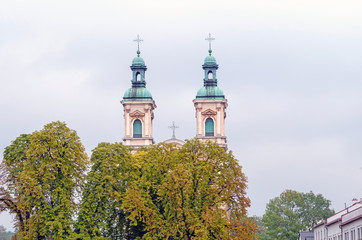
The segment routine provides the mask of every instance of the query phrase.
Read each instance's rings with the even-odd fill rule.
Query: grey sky
[[[195,137],[195,122],[193,100],[202,83],[203,73],[201,66],[207,54],[208,44],[204,39],[210,31],[216,39],[213,43],[213,53],[219,65],[218,81],[229,102],[227,111],[226,130],[229,148],[240,161],[249,180],[248,194],[252,201],[249,215],[262,215],[268,201],[286,189],[321,193],[330,200],[337,211],[354,198],[362,198],[362,147],[362,67],[362,1],[310,0],[298,1],[294,0],[182,1],[159,0],[151,1],[2,1],[0,3],[0,147],[1,151],[21,133],[28,133],[41,129],[43,125],[52,121],[61,120],[77,131],[88,153],[101,141],[121,141],[123,134],[122,106],[119,102],[127,88],[131,87],[131,61],[136,55],[137,45],[132,40],[139,34],[144,41],[141,45],[141,54],[148,68],[146,75],[147,86],[157,104],[154,122],[154,137],[157,142],[170,138],[173,132],[167,127],[174,121],[181,128],[176,130],[176,137],[183,139]],[[8,228],[12,225],[7,214],[1,213],[0,223]]]

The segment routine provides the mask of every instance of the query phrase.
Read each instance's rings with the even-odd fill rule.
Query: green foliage
[[[269,239],[284,240],[292,240],[298,238],[299,231],[310,231],[317,222],[328,217],[334,213],[330,208],[330,201],[326,199],[320,194],[316,195],[311,192],[307,193],[302,193],[291,190],[286,190],[278,197],[271,199],[267,205],[265,213],[262,219],[262,226],[264,226],[266,230],[265,234],[261,235],[258,239],[265,240]]]
[[[128,149],[121,144],[100,143],[94,150],[91,158],[92,168],[88,175],[79,214],[77,229],[78,239],[232,239],[251,239],[256,230],[254,222],[246,218],[246,208],[250,205],[245,193],[246,185],[246,179],[234,157],[216,145],[211,143],[205,145],[196,140],[188,141],[181,149],[169,144],[159,144],[139,150],[136,154],[131,155]]]
[[[9,178],[12,182],[14,184],[16,183],[16,179],[18,179],[19,175],[22,171],[23,169],[23,165],[27,158],[26,153],[29,147],[31,134],[22,134],[12,142],[12,144],[5,148],[3,156],[4,156],[4,161],[5,165],[9,167]],[[14,190],[18,190],[15,187]]]
[[[302,218],[302,222],[306,222],[304,230],[308,231],[312,231],[314,226],[321,220],[324,219],[324,220],[334,214],[334,211],[330,209],[331,201],[326,199],[320,194],[315,195],[312,191],[308,193],[303,193],[303,198],[304,198],[301,217]]]
[[[145,225],[145,233],[142,239],[251,239],[256,230],[253,222],[246,219],[246,208],[251,204],[245,193],[246,185],[246,178],[236,160],[231,153],[226,153],[223,149],[212,143],[204,144],[196,140],[191,140],[178,150],[174,145],[164,144],[159,144],[138,152],[133,156],[130,186],[127,190],[122,206],[130,214],[129,218],[135,226],[141,223]]]
[[[257,239],[261,240],[265,240],[268,239],[266,233],[267,231],[262,220],[262,217],[258,216],[255,216],[251,217],[254,221],[257,226],[257,231],[256,236],[257,234]]]
[[[79,239],[134,239],[139,230],[135,227],[130,226],[128,219],[126,217],[126,213],[121,209],[122,199],[128,184],[128,175],[130,170],[131,156],[128,148],[119,143],[112,144],[108,143],[100,143],[93,151],[91,158],[92,167],[86,178],[86,183],[82,198],[76,231]]]
[[[24,187],[27,183],[22,174],[24,168],[24,164],[27,160],[26,153],[30,144],[30,134],[22,134],[12,142],[9,146],[5,148],[4,155],[4,159],[1,164],[0,177],[1,184],[0,191],[0,211],[8,210],[16,216],[16,226],[21,231],[25,231],[25,228],[29,220],[32,207],[30,203],[32,201],[27,196],[28,192]]]
[[[22,239],[63,239],[72,236],[72,218],[75,214],[76,206],[75,200],[80,192],[83,183],[84,173],[88,163],[88,159],[83,146],[75,131],[70,129],[63,122],[53,122],[46,125],[41,131],[37,131],[29,135],[20,135],[10,146],[5,149],[4,156],[4,160],[2,164],[1,180],[6,187],[0,188],[1,203],[2,209],[7,209],[16,214],[17,226],[19,229],[19,234]]]
[[[139,150],[136,154],[131,154],[129,149],[121,144],[100,143],[93,151],[91,158],[91,169],[85,151],[75,131],[70,129],[63,122],[54,122],[44,126],[41,131],[21,135],[6,148],[0,170],[0,211],[7,210],[16,215],[16,225],[19,239],[110,239],[114,240],[121,239],[254,239],[256,231],[255,221],[246,217],[246,208],[251,205],[246,195],[247,181],[236,159],[217,145],[213,143],[204,144],[197,140],[188,141],[180,149],[173,145],[163,143]]]

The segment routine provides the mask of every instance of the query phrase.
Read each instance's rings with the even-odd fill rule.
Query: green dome
[[[224,99],[225,97],[223,92],[219,87],[215,86],[208,86],[206,87],[202,87],[197,93],[196,98],[199,99]]]
[[[150,92],[144,87],[138,87],[134,88],[131,88],[126,91],[123,98],[126,101],[143,100],[152,100],[152,96]]]
[[[216,60],[214,56],[207,56],[204,61],[204,64],[207,65],[217,65]]]
[[[144,62],[143,58],[139,57],[135,57],[132,62],[132,66],[145,66],[145,62]]]

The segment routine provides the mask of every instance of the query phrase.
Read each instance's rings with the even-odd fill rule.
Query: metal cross
[[[204,39],[208,41],[209,41],[209,50],[211,50],[211,41],[215,40],[215,38],[211,37],[211,35],[209,32],[209,37]]]
[[[174,129],[173,130],[173,132],[172,139],[176,139],[175,134],[175,129],[180,127],[176,126],[174,120],[172,123],[172,126],[167,127],[170,128]]]
[[[143,39],[141,39],[140,40],[139,35],[137,35],[137,39],[132,40],[136,42],[137,42],[138,46],[138,52],[139,50],[139,43],[143,41]]]

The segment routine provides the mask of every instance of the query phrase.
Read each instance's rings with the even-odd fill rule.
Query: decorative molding
[[[210,109],[208,109],[204,111],[203,110],[202,115],[210,116],[217,115],[217,112]]]
[[[133,112],[130,114],[131,117],[136,118],[144,117],[145,115],[145,114],[137,110]]]

